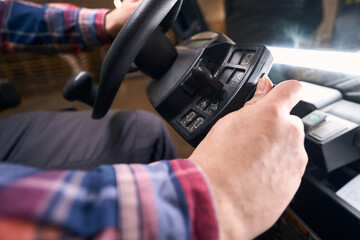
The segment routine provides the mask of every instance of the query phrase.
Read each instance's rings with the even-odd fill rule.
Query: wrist
[[[120,8],[116,8],[106,15],[105,22],[105,30],[110,39],[115,39],[117,35],[126,22],[131,16],[135,10],[139,5],[142,1],[134,0],[128,0],[123,2]]]
[[[219,232],[220,239],[251,239],[255,237],[251,234],[252,232],[251,225],[247,224],[249,220],[249,216],[246,216],[244,209],[246,207],[238,196],[241,183],[237,181],[234,186],[229,179],[229,176],[223,175],[222,166],[218,164],[219,162],[207,158],[207,161],[201,161],[202,157],[195,153],[189,157],[189,160],[197,164],[201,169],[208,181],[214,200],[214,207],[217,215]]]
[[[116,37],[119,31],[120,31],[124,24],[122,21],[118,21],[117,13],[113,12],[117,10],[114,10],[105,15],[105,21],[104,25],[105,27],[105,31],[110,40],[113,41]]]
[[[225,182],[214,181],[214,178],[208,177],[211,189],[213,194],[214,200],[215,210],[217,214],[220,239],[251,239],[256,236],[251,236],[251,229],[248,228],[252,227],[246,224],[249,219],[243,214],[242,208],[246,208],[246,206],[242,206],[241,201],[234,196],[234,189],[230,189]]]

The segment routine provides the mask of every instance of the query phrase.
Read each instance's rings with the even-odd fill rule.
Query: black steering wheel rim
[[[161,25],[162,29],[165,31],[169,28],[177,16],[182,4],[182,0],[144,0],[134,12],[119,33],[113,42],[106,56],[105,57],[101,68],[99,86],[98,92],[96,96],[92,117],[96,119],[102,118],[108,112],[120,86],[129,68],[146,41],[148,40],[157,27]]]

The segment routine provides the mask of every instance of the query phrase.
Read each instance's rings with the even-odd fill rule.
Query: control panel
[[[306,134],[305,143],[305,147],[309,156],[309,160],[328,172],[330,172],[345,165],[360,159],[360,104],[355,103],[348,101],[342,99],[342,94],[338,90],[307,82],[302,82],[305,89],[303,99],[295,107],[292,111],[292,113],[302,118]]]
[[[160,80],[152,80],[148,86],[147,91],[150,101],[155,108],[188,143],[195,146],[202,140],[217,120],[228,113],[241,108],[247,100],[251,98],[255,90],[258,79],[267,75],[272,65],[273,58],[269,50],[264,45],[236,45],[223,34],[211,32],[197,34],[177,47],[178,56],[173,65]]]

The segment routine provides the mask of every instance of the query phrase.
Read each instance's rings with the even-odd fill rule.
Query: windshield
[[[360,2],[356,0],[225,0],[226,27],[227,33],[237,44],[266,44],[271,50],[275,59],[274,67],[269,75],[273,82],[279,82],[288,79],[294,79],[307,81],[339,89],[343,94],[343,98],[360,103]]]

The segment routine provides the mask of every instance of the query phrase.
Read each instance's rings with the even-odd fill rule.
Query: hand
[[[116,37],[118,33],[125,24],[126,22],[140,4],[142,0],[123,0],[120,8],[116,8],[106,15],[105,22],[105,29],[108,35],[112,40]]]
[[[221,239],[252,239],[272,226],[286,208],[299,187],[307,162],[307,157],[304,147],[304,135],[303,124],[299,118],[288,113],[300,99],[301,85],[298,81],[285,81],[273,89],[270,79],[260,79],[253,99],[246,103],[243,108],[227,115],[218,121],[189,158],[200,166],[207,176],[213,190],[219,222],[220,235]]]

